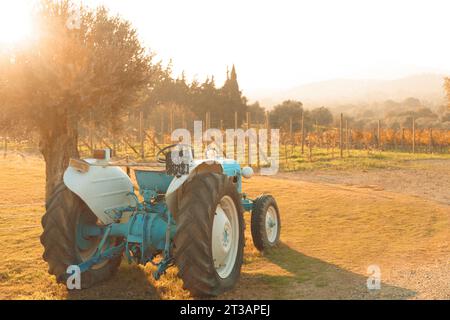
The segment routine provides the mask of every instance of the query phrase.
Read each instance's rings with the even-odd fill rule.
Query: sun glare
[[[32,26],[31,27],[30,5],[30,1],[19,1],[9,0],[9,1],[0,1],[0,45],[10,44],[14,44],[24,40],[31,34]]]

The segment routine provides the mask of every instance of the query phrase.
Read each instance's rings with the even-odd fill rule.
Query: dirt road
[[[280,173],[275,177],[278,178],[321,183],[354,186],[362,188],[370,188],[376,191],[385,190],[416,196],[426,199],[434,200],[446,204],[450,204],[450,160],[420,160],[415,162],[406,163],[405,168],[385,169],[375,169],[363,171],[344,171],[328,170],[306,171],[294,173]]]
[[[434,203],[442,205],[445,214],[443,218],[448,221],[450,217],[450,160],[424,160],[411,162],[401,169],[377,169],[365,171],[335,171],[331,170],[321,171],[310,171],[294,173],[280,173],[274,178],[295,181],[301,181],[322,184],[338,189],[357,188],[371,190],[374,196],[382,196],[388,191],[392,197],[410,196],[426,200],[426,203]],[[405,261],[404,265],[398,265],[390,270],[388,276],[384,275],[385,279],[397,283],[402,287],[414,287],[413,298],[431,299],[436,298],[450,298],[450,248],[448,239],[437,243],[433,251],[439,247],[444,249],[442,258],[435,256],[430,259],[415,263]],[[450,229],[447,229],[447,234],[444,238],[449,239]],[[425,215],[433,217],[432,210]],[[424,209],[428,206],[423,202]]]

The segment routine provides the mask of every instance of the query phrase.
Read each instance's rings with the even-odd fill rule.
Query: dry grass
[[[449,206],[407,195],[357,187],[257,177],[245,182],[244,188],[251,197],[263,192],[272,193],[278,201],[282,214],[282,246],[262,256],[252,245],[247,218],[245,259],[241,279],[236,289],[226,294],[221,298],[240,299],[281,299],[350,298],[357,299],[450,298],[450,288],[442,278],[443,270],[448,270],[450,234],[450,213]],[[44,179],[43,162],[33,158],[25,160],[11,156],[5,160],[0,159],[0,239],[1,243],[0,278],[0,299],[100,299],[104,298],[161,299],[179,299],[190,298],[188,293],[184,291],[174,269],[156,283],[151,276],[151,267],[144,268],[123,262],[118,274],[111,280],[89,290],[69,292],[61,285],[56,284],[53,277],[47,274],[46,266],[41,257],[43,251],[38,238],[41,232],[40,219],[43,213]],[[367,266],[377,264],[382,268],[382,289],[371,293],[366,288]]]

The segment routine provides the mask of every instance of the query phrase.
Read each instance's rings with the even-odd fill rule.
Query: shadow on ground
[[[218,297],[220,299],[406,299],[414,297],[416,293],[408,289],[386,284],[382,282],[380,290],[367,290],[367,276],[351,272],[332,264],[313,257],[307,256],[283,243],[260,258],[259,264],[269,263],[277,266],[284,271],[279,274],[268,274],[264,272],[243,272],[236,288]],[[149,280],[149,274],[139,267],[123,263],[118,273],[111,279],[92,288],[80,291],[69,291],[67,299],[142,299],[151,300],[164,298],[160,294],[161,287],[157,289]],[[170,281],[167,285],[171,285]]]
[[[303,254],[282,243],[274,250],[265,254],[264,258],[269,262],[277,265],[284,270],[283,275],[268,275],[259,273],[243,274],[239,286],[232,292],[226,294],[225,298],[233,298],[246,299],[406,299],[414,297],[416,293],[411,290],[390,285],[382,282],[380,290],[367,290],[367,283],[368,276],[357,274],[343,269],[337,266]]]
[[[157,300],[161,299],[161,298],[158,292],[148,279],[148,274],[141,268],[137,266],[123,263],[115,275],[110,279],[91,288],[80,290],[72,290],[68,291],[67,299],[72,300],[78,300],[117,299],[134,299]]]

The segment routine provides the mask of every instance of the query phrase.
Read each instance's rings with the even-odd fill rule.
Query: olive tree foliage
[[[120,125],[121,115],[145,101],[155,85],[164,73],[159,63],[154,63],[154,56],[148,53],[140,43],[136,32],[129,23],[118,17],[111,17],[103,6],[93,11],[83,7],[78,9],[69,1],[43,0],[36,6],[34,16],[35,32],[31,40],[24,45],[8,52],[2,51],[0,62],[0,110],[2,115],[0,121],[33,129],[40,135],[40,150],[46,162],[46,197],[50,196],[55,186],[59,183],[71,157],[78,157],[78,124],[93,114],[102,119],[101,123],[116,128]]]

